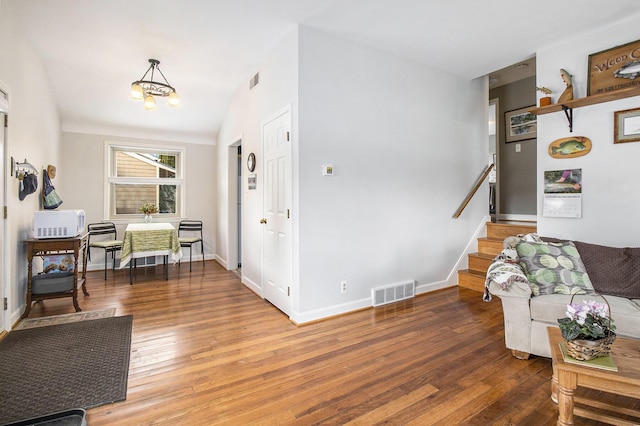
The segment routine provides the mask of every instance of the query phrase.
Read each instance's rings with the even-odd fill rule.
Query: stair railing
[[[488,165],[483,172],[469,193],[466,197],[461,205],[456,212],[453,217],[457,219],[461,214],[480,187],[489,175],[492,169],[494,168],[494,163]]]

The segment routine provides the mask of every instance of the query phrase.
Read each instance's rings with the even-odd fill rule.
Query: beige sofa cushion
[[[605,296],[608,303],[611,309],[612,317],[617,328],[616,333],[620,335],[637,338],[640,338],[640,300],[632,300],[615,296]],[[571,296],[567,295],[544,295],[531,298],[530,302],[531,316],[533,320],[547,323],[557,325],[557,319],[566,316],[566,308],[571,300]],[[592,300],[603,301],[598,295],[576,295],[573,300],[573,303],[582,303],[583,300]]]

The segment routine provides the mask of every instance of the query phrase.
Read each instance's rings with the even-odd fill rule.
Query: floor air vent
[[[378,306],[402,300],[411,298],[415,296],[415,281],[413,280],[372,289],[373,306]]]
[[[154,266],[158,263],[157,262],[156,256],[147,256],[149,257],[137,258],[135,260],[135,266],[138,267],[150,266]]]

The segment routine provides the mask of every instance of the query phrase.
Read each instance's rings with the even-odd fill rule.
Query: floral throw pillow
[[[593,292],[593,287],[579,254],[573,242],[569,241],[558,243],[520,241],[516,246],[521,265],[528,279],[533,295],[589,293]]]

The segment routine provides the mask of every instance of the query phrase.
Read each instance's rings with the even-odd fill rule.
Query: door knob
[[[260,220],[261,225],[262,224],[266,224],[267,223],[267,219],[263,218]]]

